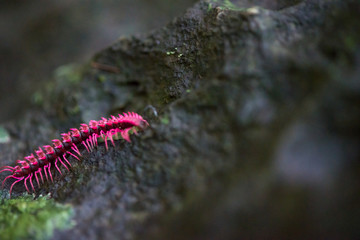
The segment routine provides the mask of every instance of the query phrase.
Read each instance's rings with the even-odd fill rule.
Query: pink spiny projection
[[[26,182],[30,183],[33,193],[35,190],[33,179],[37,184],[40,188],[40,182],[44,183],[44,174],[47,181],[51,180],[53,182],[51,171],[52,165],[61,175],[62,173],[58,165],[61,164],[67,171],[71,165],[67,157],[71,156],[80,161],[81,151],[80,153],[79,147],[84,146],[88,152],[92,151],[98,144],[98,138],[102,138],[104,140],[106,149],[108,150],[108,139],[115,147],[114,136],[120,134],[126,141],[130,142],[129,131],[132,130],[137,135],[137,129],[143,130],[149,125],[147,121],[142,118],[139,114],[132,112],[128,112],[118,117],[112,116],[108,119],[104,118],[98,121],[92,120],[88,124],[81,124],[79,128],[71,128],[69,133],[61,133],[62,140],[56,139],[52,140],[52,145],[46,145],[35,151],[35,156],[33,153],[21,160],[16,161],[17,166],[5,166],[0,168],[0,172],[10,172],[11,174],[4,179],[2,183],[2,189],[6,181],[6,180],[11,178],[16,180],[11,184],[10,191],[10,198],[13,187],[17,183],[23,181],[26,189],[30,194],[30,189]]]

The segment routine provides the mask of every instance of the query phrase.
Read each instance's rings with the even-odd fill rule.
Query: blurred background
[[[25,109],[30,106],[35,91],[40,88],[47,81],[51,79],[53,71],[61,65],[72,63],[82,63],[88,60],[93,54],[115,42],[120,37],[141,34],[145,34],[153,29],[160,28],[175,17],[180,15],[197,1],[193,0],[170,1],[166,0],[104,0],[100,1],[86,0],[64,0],[60,1],[50,0],[35,0],[31,1],[11,0],[1,0],[0,5],[0,123],[19,117]]]

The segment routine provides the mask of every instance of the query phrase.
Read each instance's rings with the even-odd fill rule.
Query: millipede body
[[[102,138],[105,143],[106,149],[108,149],[108,139],[114,146],[114,135],[120,134],[126,141],[130,142],[129,131],[132,130],[137,134],[137,130],[143,130],[149,125],[147,121],[143,119],[143,117],[136,113],[132,112],[128,112],[118,116],[119,117],[112,116],[108,119],[104,118],[98,121],[92,120],[87,124],[80,124],[80,128],[71,128],[69,132],[61,134],[62,140],[56,139],[52,140],[52,144],[40,147],[33,153],[25,157],[21,160],[17,160],[15,166],[5,166],[0,168],[0,172],[10,172],[11,174],[4,179],[2,183],[2,189],[6,181],[11,178],[16,180],[11,184],[10,191],[10,198],[13,187],[17,183],[23,181],[26,189],[30,194],[28,183],[30,183],[31,189],[35,192],[33,181],[33,177],[35,180],[40,188],[40,183],[39,179],[44,182],[43,172],[47,181],[48,180],[54,181],[50,170],[53,166],[61,173],[58,164],[59,163],[67,169],[71,165],[67,158],[68,156],[72,156],[80,161],[81,154],[79,148],[79,147],[84,146],[88,152],[92,151],[98,144],[98,138]]]

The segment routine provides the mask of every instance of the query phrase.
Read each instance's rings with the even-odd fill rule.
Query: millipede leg
[[[12,169],[2,169],[1,171],[0,169],[0,173],[6,171],[14,172],[13,171]]]
[[[87,139],[89,146],[90,144],[91,152],[93,150],[94,146],[93,142],[92,141],[92,135]]]
[[[100,136],[105,142],[104,132],[102,131],[100,131]]]
[[[11,170],[15,169],[15,167],[9,166],[3,166],[1,167],[0,168],[1,169],[6,168],[13,169]]]
[[[91,145],[91,150],[92,152],[95,146],[95,144],[92,140],[92,135],[88,140],[88,144]]]
[[[62,165],[69,171],[68,167],[62,162],[60,157],[58,157],[57,160],[59,160]]]
[[[91,151],[92,151],[94,147],[93,144],[92,139],[93,135],[90,135],[88,139],[87,140],[88,143],[91,149]]]
[[[66,153],[64,153],[62,157],[63,157],[64,160],[68,163],[71,168],[72,166],[69,161],[68,161],[66,157]]]
[[[9,176],[8,176],[3,180],[2,184],[2,188],[4,188],[4,185],[7,179],[10,178],[15,178],[11,175]]]
[[[135,135],[138,135],[138,133],[135,127],[134,129],[133,127],[133,131]]]
[[[121,132],[121,136],[124,137],[122,138],[129,142],[131,142],[130,137],[129,139],[129,134],[128,133],[130,129],[128,128],[129,129],[125,129],[125,130]]]
[[[92,149],[90,143],[89,138],[84,142],[85,144],[86,145],[87,145],[90,152],[92,151]]]
[[[66,153],[68,153],[72,156],[80,161],[80,159],[75,155],[69,151]]]
[[[100,137],[96,134],[93,135],[93,140],[96,146],[98,146],[98,143],[97,138]]]
[[[88,152],[90,152],[88,146],[86,145],[86,141],[83,141],[82,143],[85,147]]]
[[[93,151],[94,147],[94,143],[92,139],[92,135],[88,140],[88,144],[92,145],[91,146],[91,151]]]
[[[56,159],[54,164],[56,168],[59,172],[62,176],[62,173],[57,165],[57,163],[58,159]]]
[[[34,172],[35,178],[36,179],[39,189],[40,187],[39,181],[37,175],[37,171]]]
[[[30,176],[29,174],[25,179],[24,182],[24,184],[28,193],[30,193],[30,192],[26,183],[28,179]]]
[[[51,163],[49,163],[48,167],[48,171],[52,182],[53,182],[53,178],[50,170],[51,166]]]
[[[114,131],[109,131],[109,132],[108,136],[113,146],[115,147],[114,140],[113,139],[113,135],[117,133]]]
[[[35,191],[32,180],[33,173],[31,173],[30,176],[30,183],[34,193],[35,193]]]
[[[73,144],[72,149],[73,150],[80,156],[82,156],[82,155],[79,150],[75,144]]]
[[[88,146],[90,153],[92,150],[90,143],[88,138],[85,142],[85,144]]]
[[[10,199],[11,198],[11,194],[13,186],[17,183],[23,180],[25,178],[23,177],[13,183],[10,188],[10,193],[9,191],[10,195]]]
[[[44,183],[43,174],[42,176],[41,170],[43,169],[39,168],[38,172],[39,172],[42,182],[43,183]]]
[[[108,151],[108,147],[107,138],[107,133],[104,138],[103,136],[104,142],[105,140],[106,151]]]
[[[96,145],[95,142],[95,141],[97,134],[93,134],[92,137],[91,142],[92,140],[93,146],[94,149]]]
[[[79,155],[79,156],[83,156],[82,155],[80,151],[76,145],[75,144],[75,148],[76,148]]]
[[[46,168],[49,166],[45,165],[44,167],[44,171],[46,178],[47,182],[48,180],[49,182],[47,172]]]

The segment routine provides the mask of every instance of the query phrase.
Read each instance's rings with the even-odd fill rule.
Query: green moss
[[[67,229],[75,225],[71,220],[73,213],[72,208],[68,205],[62,205],[47,197],[40,197],[34,200],[32,196],[28,195],[23,195],[25,196],[15,199],[3,199],[0,205],[0,235],[2,240],[11,239],[49,239],[52,235],[55,229]]]
[[[98,75],[98,77],[97,77],[99,82],[103,83],[104,82],[106,81],[106,76],[104,75]]]
[[[207,12],[208,12],[213,8],[212,3],[209,3],[208,6]]]
[[[237,6],[232,3],[232,2],[228,0],[224,0],[223,5],[225,8],[232,9],[237,9]]]
[[[160,120],[162,124],[168,125],[170,122],[169,118],[166,114],[166,116],[162,117]]]
[[[55,71],[55,77],[57,81],[64,82],[71,84],[76,84],[80,82],[81,80],[81,71],[80,71],[78,66],[74,64],[67,64],[69,65],[65,65],[58,67]]]
[[[356,39],[350,36],[346,36],[344,40],[345,45],[348,49],[352,51],[356,49],[357,43]]]
[[[243,11],[247,9],[238,7],[232,3],[232,2],[228,0],[224,0],[223,6],[220,8],[227,9],[238,11]]]
[[[209,3],[207,11],[209,12],[211,9],[212,8],[216,6],[218,6],[219,9],[223,10],[227,9],[234,10],[245,10],[244,8],[240,8],[238,7],[229,0],[210,0]],[[212,3],[214,3],[214,6],[213,5]]]
[[[79,105],[75,105],[69,108],[69,112],[71,115],[75,115],[79,113],[80,111]]]
[[[4,128],[0,126],[0,143],[5,143],[10,141],[10,137],[8,133],[5,128]]]
[[[41,92],[39,91],[35,92],[32,96],[32,101],[34,104],[41,105],[43,102],[44,97],[43,96]]]
[[[174,55],[177,51],[178,50],[176,46],[174,49],[174,51],[167,51],[166,54],[169,55]]]

